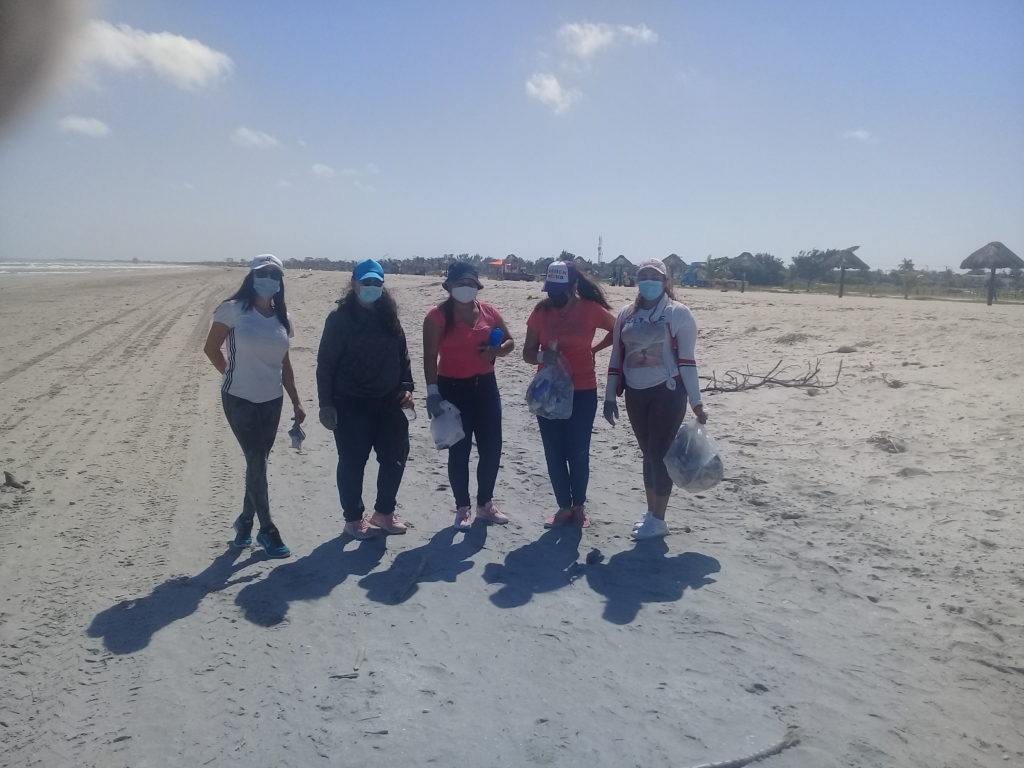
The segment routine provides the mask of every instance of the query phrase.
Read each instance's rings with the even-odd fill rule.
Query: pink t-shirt
[[[443,334],[439,350],[438,375],[452,378],[467,378],[494,372],[494,365],[479,354],[480,344],[488,344],[492,329],[503,326],[503,321],[498,309],[491,304],[477,301],[479,309],[477,320],[473,328],[456,318],[453,327]],[[444,312],[439,305],[428,311],[427,318],[444,331],[445,327]]]
[[[595,332],[605,324],[608,311],[595,302],[580,299],[573,308],[565,312],[554,309],[534,309],[528,320],[527,326],[538,333],[541,347],[548,350],[557,340],[557,348],[565,357],[570,367],[575,390],[596,389],[597,383],[592,349]]]

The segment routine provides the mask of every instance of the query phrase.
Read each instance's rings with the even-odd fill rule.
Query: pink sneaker
[[[572,517],[572,522],[576,525],[582,528],[588,528],[592,524],[586,506],[574,506],[571,511]]]
[[[455,516],[455,520],[454,527],[458,530],[465,531],[470,529],[472,524],[471,517],[471,508],[467,505],[462,507],[458,507]]]
[[[362,540],[372,538],[382,533],[381,529],[370,525],[367,520],[364,518],[359,520],[346,522],[343,531],[346,534],[357,540]]]
[[[391,535],[400,535],[407,533],[407,526],[401,521],[397,517],[394,513],[386,515],[382,513],[376,512],[371,516],[369,523],[374,526]]]
[[[491,500],[485,504],[477,507],[476,512],[476,519],[484,521],[493,524],[504,525],[509,522],[509,518],[502,513]]]
[[[553,515],[545,520],[544,527],[549,528],[557,527],[566,525],[573,521],[573,511],[569,508],[559,508]]]

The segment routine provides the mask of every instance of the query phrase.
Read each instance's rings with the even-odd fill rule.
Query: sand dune
[[[455,535],[443,455],[432,448],[420,393],[400,513],[413,527],[405,537],[359,543],[341,540],[331,436],[315,422],[315,356],[322,323],[348,276],[334,273],[288,274],[298,385],[311,417],[302,453],[289,449],[283,422],[271,466],[271,505],[294,558],[279,562],[226,546],[242,485],[243,460],[220,412],[217,375],[200,352],[213,309],[241,280],[238,270],[199,269],[138,274],[21,277],[0,280],[0,465],[29,487],[0,492],[0,726],[3,766],[207,765],[685,766],[755,754],[797,726],[802,743],[760,763],[765,766],[995,766],[1024,764],[1024,525],[1024,321],[1020,307],[766,293],[683,292],[702,328],[698,354],[703,374],[821,361],[823,380],[844,369],[835,389],[771,388],[708,396],[711,428],[725,455],[727,481],[700,495],[676,494],[669,511],[670,538],[636,546],[628,538],[631,523],[642,511],[638,452],[627,425],[595,425],[591,502],[594,526],[584,532],[542,530],[552,502],[537,428],[522,399],[532,370],[516,356],[499,362],[506,435],[497,499],[513,524]],[[421,316],[441,297],[438,278],[392,277],[419,377]],[[488,282],[483,297],[498,305],[519,342],[540,285]],[[630,298],[630,289],[613,288],[615,306]]]

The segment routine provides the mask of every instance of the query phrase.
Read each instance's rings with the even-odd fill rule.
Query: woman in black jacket
[[[409,452],[408,416],[413,406],[412,392],[414,388],[405,336],[399,321],[395,302],[385,288],[383,267],[371,258],[356,264],[349,290],[326,320],[317,358],[317,380],[321,423],[333,432],[339,456],[336,478],[345,522],[344,532],[359,540],[382,534],[404,534],[407,528],[395,515],[396,499]],[[367,521],[362,496],[364,470],[371,448],[375,451],[378,463],[377,494],[372,516]]]

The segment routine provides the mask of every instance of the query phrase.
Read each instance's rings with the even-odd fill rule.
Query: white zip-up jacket
[[[626,305],[618,314],[613,332],[613,341],[608,373],[605,400],[615,400],[622,376],[626,386],[635,389],[645,389],[664,384],[673,390],[678,380],[683,382],[691,408],[701,404],[700,384],[695,359],[695,348],[698,330],[696,322],[688,307],[664,295],[652,309],[634,310],[633,304]]]

